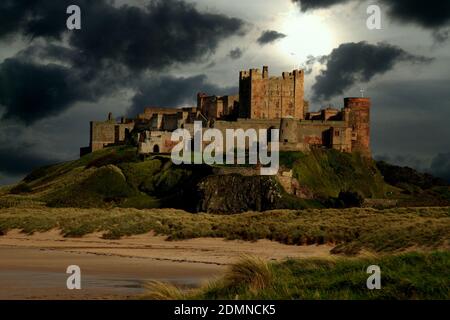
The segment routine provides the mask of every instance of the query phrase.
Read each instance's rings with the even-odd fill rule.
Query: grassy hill
[[[216,167],[205,165],[174,165],[168,156],[159,155],[140,159],[134,147],[128,146],[118,146],[107,148],[84,156],[76,160],[40,168],[33,171],[18,184],[12,187],[0,189],[0,207],[7,207],[34,204],[40,204],[52,207],[100,208],[109,207],[152,208],[178,208],[193,212],[202,211],[217,213],[231,213],[255,210],[319,208],[345,204],[340,197],[341,192],[351,192],[363,198],[385,199],[398,198],[405,202],[413,200],[417,193],[407,193],[405,189],[423,190],[410,181],[408,185],[398,183],[394,186],[386,183],[376,163],[357,154],[348,154],[330,150],[316,150],[310,153],[294,152],[282,152],[279,157],[282,170],[292,170],[294,178],[298,180],[300,187],[311,198],[302,199],[286,193],[275,177],[254,176],[250,177],[233,174],[224,175],[217,173]],[[440,205],[446,205],[450,197],[449,187],[441,186],[437,189],[428,183],[429,188],[427,205],[432,205],[433,200],[439,196],[441,200]],[[393,171],[383,170],[388,173]]]
[[[31,173],[20,183],[8,191],[11,195],[16,195],[16,199],[25,198],[42,202],[51,207],[77,207],[81,208],[118,206],[139,208],[178,207],[189,209],[196,205],[191,203],[192,186],[205,176],[211,173],[210,168],[203,166],[174,166],[168,157],[158,156],[143,160],[139,158],[134,147],[122,146],[107,148],[87,155],[77,160],[37,169]]]

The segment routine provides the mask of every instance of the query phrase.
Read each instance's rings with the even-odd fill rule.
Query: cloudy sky
[[[1,0],[0,5],[0,184],[14,183],[34,167],[77,158],[80,147],[88,145],[90,120],[103,120],[110,111],[115,115],[134,115],[147,106],[179,107],[195,104],[195,95],[199,90],[213,94],[237,93],[239,70],[267,66],[273,76],[300,67],[306,70],[306,95],[314,111],[328,105],[341,107],[344,96],[359,96],[361,88],[373,99],[372,118],[372,147],[375,157],[402,165],[408,165],[450,179],[450,1],[382,0],[159,0]],[[69,31],[66,27],[66,7],[75,3],[82,9],[81,30]],[[368,6],[376,4],[381,8],[381,30],[369,30],[366,25]]]

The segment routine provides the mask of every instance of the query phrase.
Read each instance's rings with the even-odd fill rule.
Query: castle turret
[[[371,102],[370,98],[364,98],[361,97],[357,98],[344,98],[344,107],[350,109],[349,120],[349,124],[353,130],[352,145],[352,151],[360,152],[364,155],[369,157],[371,156],[370,143],[370,114]]]

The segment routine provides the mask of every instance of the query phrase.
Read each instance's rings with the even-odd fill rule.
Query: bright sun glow
[[[326,17],[316,13],[314,15],[310,14],[301,14],[298,9],[281,18],[282,20],[280,24],[280,31],[288,36],[278,43],[278,47],[282,55],[287,59],[293,63],[299,63],[304,62],[309,55],[317,56],[329,54],[334,47],[333,33],[326,21]]]

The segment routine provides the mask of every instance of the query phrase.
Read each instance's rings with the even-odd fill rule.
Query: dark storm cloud
[[[2,144],[0,147],[0,180],[2,180],[2,175],[14,176],[28,173],[35,168],[54,163],[58,162],[58,160],[50,158],[44,155],[38,153],[31,149],[28,149],[32,146],[19,144],[15,146]]]
[[[422,0],[379,0],[379,2],[381,9],[387,8],[387,12],[389,16],[398,21],[404,23],[413,23],[429,29],[433,29],[440,28],[449,24],[450,22],[450,1],[444,0],[430,0],[426,1]],[[305,12],[311,10],[330,7],[334,5],[346,3],[352,1],[362,3],[366,1],[356,0],[292,0],[300,5],[302,11]]]
[[[327,8],[337,4],[340,4],[348,2],[353,0],[292,0],[292,2],[297,3],[300,5],[301,11],[305,12],[311,10],[319,9],[323,8]]]
[[[310,74],[313,72],[313,68],[316,63],[324,63],[320,61],[322,61],[323,57],[320,56],[316,57],[310,55],[306,57],[308,58],[307,59],[304,63],[302,67],[304,70],[305,74],[309,75]]]
[[[3,113],[2,118],[18,120],[30,125],[37,120],[60,113],[76,101],[92,101],[95,97],[94,93],[81,79],[74,75],[71,69],[54,64],[39,65],[32,62],[10,57],[0,64],[0,109]]]
[[[450,127],[447,122],[450,117],[450,92],[448,88],[450,78],[433,80],[427,79],[389,80],[377,82],[374,86],[370,87],[367,93],[372,98],[371,121],[372,150],[380,159],[384,159],[391,163],[403,166],[409,166],[424,172],[429,172],[439,177],[446,178],[436,168],[430,169],[431,157],[439,153],[447,153],[450,148]]]
[[[352,43],[343,43],[333,50],[330,55],[321,57],[320,61],[326,65],[326,69],[321,71],[319,75],[316,77],[316,81],[312,88],[313,92],[313,100],[317,101],[321,99],[326,100],[341,94],[356,83],[361,82],[368,82],[376,75],[383,74],[392,69],[399,62],[405,61],[412,63],[420,63],[430,61],[427,58],[413,55],[396,46],[384,43],[380,43],[373,45],[366,42]]]
[[[267,31],[263,31],[261,35],[257,40],[257,42],[261,45],[265,45],[286,37],[286,35],[273,30],[265,30]]]
[[[49,0],[7,0],[0,3],[0,36],[18,32],[33,38],[40,37],[57,39],[66,34],[72,49],[83,56],[85,64],[102,65],[106,60],[120,63],[136,71],[144,69],[161,69],[176,63],[194,62],[214,52],[220,41],[229,36],[243,33],[244,21],[219,14],[201,13],[191,4],[177,0],[151,0],[145,8],[141,8],[124,5],[116,8],[110,1],[102,0],[91,1],[83,0],[63,0],[59,1]],[[82,30],[68,31],[65,25],[67,16],[66,9],[69,4],[76,4],[80,6],[82,14]],[[10,22],[10,17],[14,17],[14,22]]]
[[[177,0],[160,0],[151,2],[145,9],[141,9],[134,7],[125,7],[115,8],[107,5],[97,16],[85,17],[83,30],[70,38],[71,45],[83,51],[94,61],[108,59],[120,62],[134,70],[146,68],[159,70],[174,63],[182,63],[198,61],[215,50],[221,40],[229,36],[242,33],[243,24],[241,20],[218,14],[204,13],[197,11],[193,5]]]
[[[450,28],[446,28],[448,29],[435,30],[432,34],[432,35],[434,39],[437,43],[442,43],[446,41],[450,38]]]
[[[65,14],[67,1],[37,0],[2,0],[0,3],[0,37],[4,37],[16,33],[22,33],[27,36],[31,37],[36,36],[43,36],[55,38],[59,38],[62,31],[65,26],[65,19],[61,19],[61,13]]]
[[[437,176],[442,178],[450,182],[450,152],[448,153],[442,153],[435,156],[431,163],[430,172]]]
[[[196,75],[198,76],[177,78],[168,76],[159,78],[145,79],[139,89],[137,94],[134,96],[132,105],[128,111],[128,116],[134,116],[142,111],[145,106],[152,106],[175,107],[185,105],[192,106],[196,105],[196,93],[201,92],[214,95],[237,94],[239,88],[235,87],[222,88],[210,83],[205,75]]]
[[[82,58],[78,52],[72,48],[51,42],[44,41],[44,42],[37,43],[31,44],[27,47],[21,51],[17,53],[16,57],[23,59],[27,59],[34,60],[37,62],[44,60],[49,60],[60,63],[82,63]],[[79,69],[85,68],[83,65],[79,65]]]
[[[143,8],[124,5],[119,7],[114,6],[112,1],[102,0],[91,1],[85,0],[2,0],[0,4],[0,39],[13,35],[22,35],[29,39],[30,43],[28,47],[14,57],[6,60],[0,66],[0,108],[4,119],[16,119],[28,125],[40,119],[61,113],[76,102],[83,101],[95,102],[99,98],[119,88],[135,88],[145,70],[160,70],[172,65],[198,61],[214,52],[221,40],[232,35],[243,34],[244,21],[219,14],[199,12],[194,5],[178,0],[152,0]],[[80,5],[82,20],[82,30],[68,31],[65,24],[67,19],[66,8],[72,4]],[[62,40],[65,35],[67,41]]]
[[[241,49],[240,48],[236,48],[232,50],[231,50],[228,55],[231,59],[236,60],[242,57],[243,53]]]
[[[422,0],[381,0],[382,3],[388,6],[388,12],[393,18],[405,23],[414,23],[430,29],[439,28],[450,23],[450,1],[434,0],[430,0],[426,1]]]

